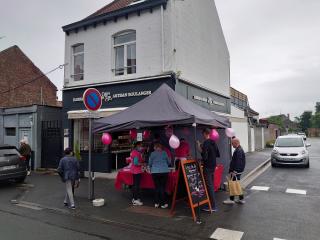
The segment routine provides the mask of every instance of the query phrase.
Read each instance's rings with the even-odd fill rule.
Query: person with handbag
[[[168,208],[168,204],[166,200],[165,190],[166,188],[169,170],[169,166],[171,163],[171,161],[167,154],[165,150],[163,150],[162,146],[160,143],[156,143],[154,152],[151,153],[149,161],[149,166],[151,170],[152,176],[155,186],[155,196],[154,200],[155,204],[155,208],[160,208],[158,207],[164,208],[162,209]]]
[[[78,160],[73,156],[73,152],[71,148],[67,148],[64,150],[65,156],[60,160],[59,165],[57,171],[60,175],[61,179],[65,184],[66,189],[66,193],[64,201],[64,206],[68,206],[72,209],[75,209],[74,194],[74,188],[80,187],[79,186],[80,179],[79,174],[79,172],[80,168]]]
[[[246,158],[245,153],[240,144],[240,140],[237,138],[233,138],[232,141],[232,145],[235,150],[233,154],[232,159],[230,163],[229,172],[230,176],[229,179],[230,183],[229,186],[230,194],[230,199],[224,201],[223,203],[225,204],[232,205],[236,203],[244,204],[245,202],[243,192],[241,188],[240,182],[241,175],[243,172],[245,168],[246,162]],[[239,199],[235,201],[235,198],[237,194],[239,198]],[[230,188],[231,184],[233,188],[231,190]]]

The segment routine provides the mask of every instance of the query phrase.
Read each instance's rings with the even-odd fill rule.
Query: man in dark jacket
[[[246,160],[245,154],[240,144],[240,142],[238,138],[233,138],[232,141],[232,145],[235,150],[233,154],[229,169],[229,173],[233,178],[234,176],[234,180],[240,180],[241,175],[243,172],[245,168]],[[235,202],[243,204],[245,203],[244,196],[240,195],[238,200],[235,201],[235,196],[230,196],[230,199],[224,201],[224,204],[228,204],[231,205],[235,203]]]
[[[202,156],[203,168],[204,177],[206,182],[206,185],[210,200],[212,209],[213,212],[217,211],[215,198],[214,185],[214,173],[216,166],[216,158],[221,156],[218,148],[215,142],[211,139],[210,138],[210,134],[211,130],[209,129],[204,129],[202,133],[203,133],[204,140],[205,140],[201,146],[199,142],[198,143],[198,148],[201,153]],[[205,211],[210,211],[209,207],[201,209]]]
[[[68,207],[68,204],[71,209],[75,209],[74,196],[73,191],[74,193],[74,187],[77,187],[79,183],[79,169],[80,169],[78,160],[73,156],[73,153],[71,148],[66,148],[64,152],[65,153],[65,157],[63,157],[60,161],[59,166],[57,170],[64,183],[65,181],[66,189],[66,193],[64,201],[64,205]]]

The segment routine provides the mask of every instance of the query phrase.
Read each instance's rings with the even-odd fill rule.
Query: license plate
[[[17,165],[10,165],[12,166],[8,166],[0,167],[0,171],[1,169],[2,171],[16,169],[17,167]]]

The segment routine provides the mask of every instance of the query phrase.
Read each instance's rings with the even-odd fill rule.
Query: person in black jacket
[[[201,152],[203,165],[203,171],[207,189],[209,196],[211,204],[212,210],[213,212],[217,211],[215,198],[214,187],[214,173],[216,166],[216,158],[221,156],[218,148],[215,142],[211,139],[210,138],[210,134],[211,130],[209,129],[204,129],[202,133],[205,140],[202,145],[198,142],[198,150]],[[208,208],[204,208],[201,210],[206,211],[210,211],[210,209]]]
[[[231,176],[237,178],[234,180],[240,180],[241,175],[243,172],[245,168],[246,160],[245,154],[240,144],[240,142],[238,138],[233,138],[232,141],[232,145],[235,149],[235,150],[233,154],[229,169],[229,174],[231,174]],[[245,203],[244,196],[240,195],[238,200],[235,201],[235,196],[230,196],[230,200],[225,200],[224,203],[225,204],[233,205],[235,202],[243,204]]]

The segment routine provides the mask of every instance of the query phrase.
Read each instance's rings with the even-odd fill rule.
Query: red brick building
[[[8,108],[25,106],[38,105],[57,106],[57,94],[56,96],[57,88],[46,76],[45,77],[39,68],[35,66],[33,62],[26,56],[18,46],[13,46],[0,52],[0,108]]]

